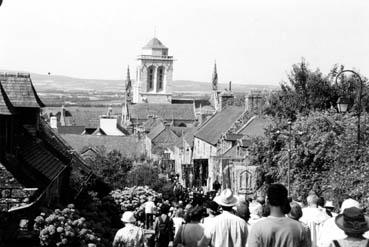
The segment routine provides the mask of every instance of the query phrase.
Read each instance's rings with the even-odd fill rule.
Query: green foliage
[[[101,240],[98,246],[111,246],[114,236],[117,230],[123,226],[122,222],[120,220],[121,214],[122,216],[122,211],[119,206],[115,202],[113,197],[109,194],[102,197],[100,197],[96,192],[90,191],[82,195],[76,203],[76,208],[78,208],[81,216],[83,216],[86,220],[86,222]]]
[[[96,176],[102,178],[104,182],[108,184],[113,188],[119,188],[123,187],[127,185],[127,174],[131,169],[133,165],[133,160],[129,158],[123,156],[120,152],[115,150],[107,153],[104,148],[99,148],[95,150],[95,155],[87,160],[90,166],[94,172]]]
[[[159,175],[159,169],[147,163],[142,163],[140,164],[135,164],[135,166],[129,171],[128,176],[128,182],[129,186],[136,186],[141,185],[139,186],[150,185],[154,184],[158,179]]]
[[[271,94],[268,100],[269,106],[266,107],[265,112],[266,114],[281,118],[291,119],[293,122],[296,118],[297,114],[309,114],[310,111],[323,111],[332,108],[337,109],[336,103],[340,95],[350,99],[350,108],[359,108],[355,104],[357,102],[359,82],[358,78],[349,73],[342,74],[337,82],[337,86],[335,82],[336,75],[346,68],[343,66],[334,65],[329,74],[324,76],[317,68],[315,71],[311,70],[305,60],[300,61],[302,62],[293,65],[291,71],[288,76],[288,82],[281,83],[281,89]],[[365,96],[369,91],[367,84],[366,86],[367,79],[361,76],[364,82],[363,89],[363,95]],[[363,104],[364,108],[369,110],[369,100],[367,97],[363,97]]]
[[[362,141],[362,145],[358,148],[357,141],[357,118],[349,114],[339,114],[332,112],[312,112],[308,115],[298,115],[296,120],[291,126],[291,136],[289,130],[289,124],[285,121],[277,121],[276,127],[266,132],[266,139],[255,139],[253,146],[249,150],[250,158],[252,165],[260,165],[261,173],[258,183],[261,187],[266,175],[270,175],[274,180],[287,184],[289,157],[289,149],[291,148],[290,176],[291,180],[291,196],[305,198],[310,190],[314,190],[328,199],[333,199],[337,202],[349,195],[365,203],[369,193],[369,183],[365,182],[369,174],[369,155],[368,140]],[[367,134],[367,125],[366,121],[367,115],[362,120],[362,140]]]

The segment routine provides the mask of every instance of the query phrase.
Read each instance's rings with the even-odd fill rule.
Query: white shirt
[[[155,209],[155,203],[151,201],[147,201],[145,204],[145,213],[148,214],[153,214]]]
[[[307,225],[309,227],[311,235],[311,239],[312,247],[317,247],[318,240],[322,230],[324,222],[331,218],[328,216],[324,210],[325,209],[308,207],[302,209],[303,216],[300,219],[300,221]]]
[[[241,218],[226,211],[223,211],[223,213],[215,217],[212,225],[209,229],[204,229],[204,235],[200,241],[199,240],[198,246],[203,247],[207,246],[218,247],[245,247],[246,245],[248,233],[247,226],[246,222]]]
[[[138,227],[131,224],[127,224],[124,228],[120,229],[116,234],[113,243],[113,247],[143,247],[144,245],[144,233],[142,229]]]
[[[176,235],[178,231],[180,226],[184,223],[185,223],[184,219],[180,217],[174,217],[172,218],[175,230],[175,235]]]

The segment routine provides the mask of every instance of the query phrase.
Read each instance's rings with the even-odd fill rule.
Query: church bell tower
[[[173,69],[173,57],[168,55],[168,48],[163,45],[161,41],[154,37],[142,49],[142,54],[138,56],[137,61],[138,61],[135,85],[133,87],[133,103],[171,103],[172,97],[171,89]]]

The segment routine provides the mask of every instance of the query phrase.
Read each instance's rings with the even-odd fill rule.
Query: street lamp
[[[289,140],[288,157],[288,172],[287,177],[288,175],[287,179],[288,189],[288,194],[289,196],[291,192],[290,191],[290,175],[291,159],[291,145],[292,137],[291,133],[292,121],[288,121],[289,129]]]
[[[344,97],[339,97],[337,101],[337,105],[339,112],[343,113],[347,112],[348,108],[350,102],[348,98]]]
[[[358,100],[358,109],[357,116],[358,120],[357,125],[357,143],[359,148],[360,146],[360,122],[362,107],[361,103],[362,99],[362,91],[363,83],[361,78],[359,74],[356,72],[352,70],[342,70],[341,72],[337,74],[335,81],[335,82],[337,86],[337,81],[339,76],[344,73],[346,72],[350,72],[354,74],[359,80],[360,85],[359,83]],[[349,101],[350,100],[346,97],[343,96],[339,98],[337,102],[337,106],[339,111],[344,113],[345,112],[348,110]]]

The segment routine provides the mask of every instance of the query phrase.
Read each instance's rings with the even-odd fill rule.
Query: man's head
[[[307,203],[309,207],[317,207],[318,205],[319,197],[317,195],[313,194],[312,194],[308,196],[307,199]]]
[[[301,206],[296,202],[292,202],[290,203],[291,209],[291,210],[289,214],[287,215],[291,218],[298,221],[302,216],[303,215]]]
[[[268,189],[267,194],[268,202],[270,206],[275,207],[280,207],[280,208],[284,214],[285,214],[289,213],[291,209],[289,204],[288,197],[288,192],[286,188],[281,184],[271,184]]]

